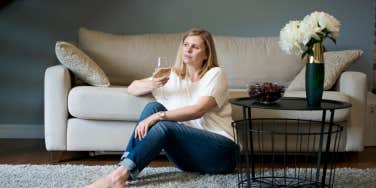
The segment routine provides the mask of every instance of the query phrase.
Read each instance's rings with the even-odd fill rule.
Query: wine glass
[[[159,78],[164,77],[169,75],[171,71],[171,66],[169,62],[167,57],[158,57],[158,61],[155,68],[156,75],[155,73],[154,78]]]
[[[158,57],[158,60],[155,69],[155,75],[154,73],[153,78],[159,78],[169,76],[171,71],[171,64],[169,62],[167,57]],[[165,99],[166,99],[166,96],[164,95],[164,91],[162,86],[160,89],[162,97]]]

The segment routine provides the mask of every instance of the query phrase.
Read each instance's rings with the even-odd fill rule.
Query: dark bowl
[[[285,89],[285,87],[275,82],[274,83],[270,82],[266,82],[262,83],[258,83],[250,84],[247,89],[248,89],[248,93],[250,98],[258,102],[266,104],[275,103],[283,96]]]

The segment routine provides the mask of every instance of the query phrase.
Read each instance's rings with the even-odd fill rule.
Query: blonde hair
[[[185,62],[184,64],[182,59],[183,49],[183,44],[185,39],[189,36],[200,36],[203,41],[204,41],[206,54],[208,58],[204,61],[201,69],[199,73],[199,78],[201,79],[207,71],[214,67],[218,67],[219,65],[218,64],[216,52],[213,38],[211,34],[207,31],[203,29],[196,28],[192,28],[192,29],[185,33],[182,38],[180,42],[179,46],[175,63],[173,67],[173,71],[180,77],[183,79],[185,78],[187,72]]]

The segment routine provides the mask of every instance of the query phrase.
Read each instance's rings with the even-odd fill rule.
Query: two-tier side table
[[[334,115],[336,110],[350,108],[351,104],[334,100],[322,100],[321,105],[317,107],[309,107],[305,98],[282,97],[278,102],[270,104],[257,103],[249,98],[240,98],[230,99],[230,104],[241,106],[243,111],[242,119],[233,122],[233,127],[236,134],[235,138],[242,149],[242,154],[238,164],[238,187],[333,187],[338,149],[341,145],[341,135],[343,128],[340,124],[334,123]],[[252,118],[252,109],[259,109],[278,110],[278,113],[282,113],[281,118],[276,117]],[[321,120],[319,113],[319,118],[315,120],[310,119],[310,114],[315,114],[309,111],[322,111]],[[298,114],[297,117],[291,118],[292,114]]]

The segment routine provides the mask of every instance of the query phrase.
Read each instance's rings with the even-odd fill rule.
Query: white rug
[[[93,166],[71,165],[0,165],[0,188],[19,188],[23,187],[32,188],[37,187],[66,188],[82,187],[106,174],[117,166]],[[203,187],[208,188],[218,188],[237,187],[237,174],[219,175],[206,175],[182,172],[175,168],[171,167],[164,167],[162,168],[148,168],[144,169],[137,180],[127,184],[128,187],[182,187],[199,188]],[[335,187],[350,187],[363,188],[376,187],[376,169],[359,169],[341,168],[336,171]]]

